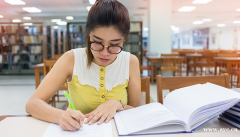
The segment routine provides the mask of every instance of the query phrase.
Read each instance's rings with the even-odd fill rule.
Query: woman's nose
[[[112,53],[109,53],[108,47],[103,47],[105,48],[101,51],[100,52],[101,54],[106,55],[110,55]]]

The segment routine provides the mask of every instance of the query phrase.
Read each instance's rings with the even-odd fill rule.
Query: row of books
[[[34,36],[28,35],[24,36],[23,37],[23,42],[26,43],[41,43],[42,41],[42,35],[36,35]]]
[[[37,63],[35,62],[39,63],[42,62],[43,59],[41,54],[31,55],[33,54],[29,55],[22,55],[6,54],[0,54],[0,64],[5,63],[3,62],[8,62],[16,63],[20,62],[18,61],[21,60],[21,62],[25,62],[28,63],[26,62],[33,63]],[[10,64],[12,63],[8,63]]]
[[[19,26],[16,24],[12,24],[10,25],[1,25],[0,28],[0,33],[42,33],[42,26],[38,25],[39,26],[31,26],[26,29],[24,26]]]
[[[0,41],[2,44],[11,43],[17,43],[19,41],[19,37],[15,35],[10,35],[12,36],[2,36],[1,40]]]
[[[220,120],[229,124],[239,129],[240,129],[240,103],[237,104],[226,111],[219,116],[219,120]],[[240,89],[238,88],[234,88],[236,89],[231,89],[235,91],[236,91],[240,93]]]
[[[34,43],[32,44],[37,43],[41,43],[42,41],[42,36],[40,35],[33,35],[35,36],[31,35],[28,35],[22,36],[20,39],[19,36],[13,35],[10,36],[2,36],[2,39],[1,37],[0,41],[2,44],[13,43],[23,42],[24,43]]]

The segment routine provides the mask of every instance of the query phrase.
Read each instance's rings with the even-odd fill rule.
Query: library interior
[[[132,136],[161,137],[170,136],[212,137],[216,136],[221,137],[229,136],[234,137],[240,135],[240,0],[235,0],[0,0],[0,137],[42,137],[68,136],[105,137]],[[191,132],[191,134],[186,134],[182,132]]]

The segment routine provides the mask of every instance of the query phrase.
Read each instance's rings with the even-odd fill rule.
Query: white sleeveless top
[[[85,49],[86,48],[80,48],[76,49],[73,49],[74,55],[74,66],[72,79],[74,75],[78,77],[78,80],[80,84],[84,85],[88,85],[92,87],[96,88],[97,91],[99,91],[100,81],[99,77],[101,69],[98,69],[101,67],[96,64],[92,62],[90,68],[87,67],[87,55]],[[106,92],[110,91],[115,87],[121,84],[125,84],[127,80],[128,82],[129,80],[129,68],[130,58],[130,54],[129,52],[121,51],[118,55],[115,61],[109,65],[105,67],[105,88]]]

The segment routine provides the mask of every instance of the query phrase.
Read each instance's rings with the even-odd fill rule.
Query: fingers
[[[113,117],[114,116],[108,115],[107,119],[106,119],[105,123],[108,123]]]
[[[68,129],[66,130],[72,131],[74,131],[79,130],[70,124],[71,123],[66,122],[64,126]]]
[[[103,115],[104,114],[97,112],[99,113],[94,113],[89,116],[85,123],[85,124],[88,123],[90,124],[88,125],[91,125],[101,118]]]
[[[71,111],[71,117],[72,117],[79,123],[80,127],[81,127],[84,121],[85,117],[85,115],[84,115],[79,111],[70,109],[69,111]],[[70,122],[70,124],[71,124],[71,123]]]
[[[80,129],[80,126],[79,121],[76,120],[72,118],[69,118],[67,122],[72,126],[77,129]]]
[[[109,114],[104,114],[100,119],[97,124],[100,125],[101,124],[107,119],[108,115]]]
[[[59,123],[60,127],[64,130],[75,131],[81,128],[82,125],[85,118],[85,117],[81,112],[76,110],[69,109],[67,110],[62,114],[60,120],[59,118]]]

